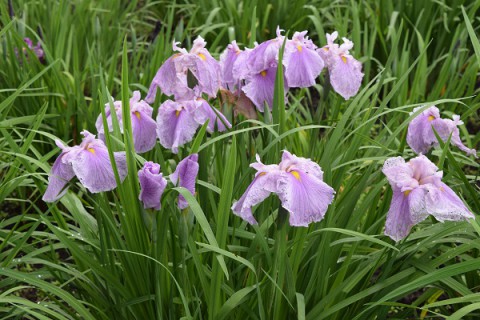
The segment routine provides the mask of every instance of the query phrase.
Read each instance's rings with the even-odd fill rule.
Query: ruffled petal
[[[161,197],[165,189],[167,184],[167,180],[165,179],[160,171],[160,165],[152,162],[145,162],[144,167],[138,171],[138,176],[140,184],[141,190],[139,195],[139,199],[143,202],[145,209],[149,208],[153,208],[157,210],[161,210]]]
[[[311,222],[317,222],[322,220],[330,204],[332,203],[335,191],[324,182],[313,175],[305,173],[301,171],[291,171],[282,173],[282,179],[279,179],[278,194],[283,206],[290,214],[289,221],[290,225],[307,227]]]
[[[409,208],[408,200],[404,193],[399,190],[393,192],[392,199],[389,210],[387,214],[387,218],[385,228],[385,234],[395,241],[399,241],[407,236],[414,224],[411,218]]]
[[[289,151],[283,149],[282,160],[279,165],[280,169],[286,171],[294,170],[299,171],[312,175],[318,179],[323,180],[323,172],[319,165],[311,160],[291,154]]]
[[[349,55],[335,57],[333,65],[329,70],[330,75],[330,79],[333,89],[338,93],[346,100],[355,95],[356,95],[360,87],[363,77],[362,68],[362,64]]]
[[[401,157],[394,157],[386,160],[383,166],[382,171],[387,178],[390,184],[394,188],[398,188],[402,191],[409,189],[414,188],[418,186],[418,181],[413,178],[413,170],[411,166],[405,162],[405,160]]]
[[[198,160],[198,154],[192,154],[179,162],[174,173],[170,175],[170,179],[175,185],[186,188],[193,196],[195,193],[195,188],[196,180],[198,173],[199,169]],[[184,209],[188,207],[188,203],[185,198],[181,195],[179,195],[178,200],[178,205],[180,209]]]
[[[324,62],[320,55],[315,51],[300,43],[293,51],[286,51],[284,59],[285,63],[285,76],[288,83],[289,87],[295,87],[306,88],[314,85],[316,79],[324,68]]]
[[[95,193],[112,190],[117,186],[114,174],[110,160],[107,148],[96,145],[92,145],[77,153],[76,157],[70,160],[73,170],[80,181],[90,192]],[[117,168],[120,179],[122,182],[124,180],[127,174],[127,168],[125,152],[115,152],[114,155]]]
[[[173,153],[178,153],[178,147],[183,145],[188,142],[191,141],[199,125],[195,120],[194,113],[195,108],[189,107],[192,102],[187,102],[183,104],[168,100],[160,106],[157,117],[157,132],[161,145],[166,148],[171,149]]]
[[[434,216],[439,221],[459,221],[475,217],[467,208],[463,202],[455,193],[452,189],[442,182],[441,182],[439,187],[433,187],[429,188],[429,191],[426,196],[426,206],[428,213]]]

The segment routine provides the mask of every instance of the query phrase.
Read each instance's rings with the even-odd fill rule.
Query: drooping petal
[[[289,221],[290,225],[307,227],[311,222],[317,222],[322,220],[330,204],[332,203],[335,191],[327,184],[313,175],[300,171],[293,170],[291,171],[282,173],[283,179],[279,179],[278,194],[283,206],[290,214]]]
[[[178,85],[176,68],[175,67],[174,60],[177,55],[173,55],[164,62],[157,72],[153,79],[146,97],[145,100],[146,102],[152,104],[155,100],[156,95],[157,91],[157,88],[161,88],[162,92],[167,95],[172,95],[176,92],[176,88]]]
[[[159,108],[157,118],[157,132],[161,145],[166,148],[171,149],[173,153],[178,153],[178,147],[183,145],[188,142],[191,141],[199,125],[195,120],[194,116],[194,112],[196,108],[191,106],[192,102],[178,103],[167,99]]]
[[[198,160],[198,154],[192,154],[180,161],[176,168],[175,172],[170,175],[170,179],[175,185],[186,188],[193,196],[195,193],[195,188],[196,180],[198,173],[199,169]],[[188,203],[185,198],[181,195],[179,195],[178,200],[178,205],[180,209],[184,209],[188,207]]]
[[[48,180],[48,186],[46,191],[42,198],[43,201],[48,202],[53,202],[59,199],[66,193],[67,189],[65,187],[67,184],[75,175],[71,165],[63,163],[62,159],[65,154],[64,150],[55,161],[51,169]]]
[[[231,128],[232,125],[230,123],[222,113],[218,110],[213,110],[213,107],[210,106],[207,101],[201,98],[197,98],[198,106],[196,110],[194,115],[197,122],[202,125],[209,119],[209,125],[208,123],[207,131],[211,133],[214,132],[215,126],[217,126],[218,131],[221,132],[225,131],[227,128]]]
[[[440,181],[440,187],[434,187],[432,186],[426,196],[426,206],[428,213],[434,216],[439,221],[458,221],[465,220],[469,218],[474,218],[474,215],[470,212],[461,199],[457,196],[453,190],[444,183]]]
[[[414,224],[411,218],[409,207],[408,199],[398,188],[393,194],[389,210],[387,214],[387,218],[385,228],[385,234],[395,241],[399,241],[407,236]]]
[[[278,37],[273,39],[266,41],[258,45],[252,49],[247,58],[246,63],[248,64],[249,68],[253,74],[257,74],[265,70],[270,68],[276,62],[279,50],[281,48],[283,41],[283,37]]]
[[[156,130],[157,126],[155,121],[152,118],[153,108],[144,101],[140,99],[140,91],[134,91],[133,96],[130,100],[130,106],[132,130],[133,139],[135,151],[139,153],[143,153],[152,150],[156,143]]]
[[[138,171],[138,176],[141,189],[139,196],[139,200],[143,202],[145,209],[149,208],[153,208],[157,210],[161,210],[161,197],[165,189],[167,184],[167,180],[165,179],[160,171],[160,165],[152,162],[145,162],[145,163],[142,169]]]
[[[253,102],[259,111],[264,112],[264,103],[268,103],[267,104],[271,110],[272,107],[276,73],[276,68],[272,67],[268,69],[263,70],[259,73],[254,75],[249,78],[247,83],[242,89],[245,93],[248,98]],[[287,91],[287,87],[285,84],[285,92]]]
[[[281,173],[278,171],[272,170],[269,172],[265,172],[259,171],[253,180],[239,200],[234,202],[231,208],[235,215],[236,215],[253,225],[258,224],[252,213],[252,208],[263,201],[273,192],[278,192],[277,185]]]
[[[112,166],[106,146],[102,141],[94,138],[94,136],[87,131],[81,132],[85,137],[76,153],[70,152],[63,160],[71,164],[76,176],[80,181],[90,192],[95,193],[112,190],[117,186]],[[127,174],[127,168],[125,152],[114,152],[114,156],[116,165],[120,180],[123,181]]]
[[[342,96],[346,100],[355,95],[356,95],[360,87],[363,78],[362,67],[361,63],[356,60],[350,55],[345,55],[341,56],[338,56],[333,59],[333,66],[329,68],[330,77],[330,81],[334,90]]]
[[[305,47],[298,46],[294,52],[288,53],[285,57],[285,76],[288,83],[289,87],[295,87],[306,88],[314,85],[316,81],[315,80],[324,68],[324,60],[314,51]]]

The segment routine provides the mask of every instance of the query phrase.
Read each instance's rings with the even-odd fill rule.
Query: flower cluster
[[[76,176],[89,191],[95,193],[114,189],[117,183],[109,153],[104,141],[106,132],[112,132],[116,120],[122,134],[124,118],[130,116],[134,148],[137,153],[144,153],[154,149],[158,137],[161,145],[175,153],[184,145],[193,139],[198,127],[208,122],[206,129],[209,133],[231,129],[230,121],[209,102],[219,93],[237,106],[237,111],[249,117],[256,114],[253,105],[261,112],[266,105],[272,109],[276,73],[279,62],[284,66],[285,93],[290,88],[304,88],[312,86],[325,67],[328,71],[331,87],[346,100],[358,93],[363,77],[362,66],[350,53],[354,43],[343,37],[343,44],[334,43],[339,33],[327,34],[327,45],[318,48],[307,36],[307,32],[296,32],[287,40],[278,28],[275,38],[242,50],[234,40],[216,61],[206,49],[206,43],[200,36],[195,40],[190,51],[173,44],[174,54],[158,69],[144,101],[139,91],[134,91],[127,108],[122,108],[122,101],[105,104],[105,119],[99,114],[96,123],[99,139],[87,131],[82,132],[84,138],[80,145],[69,148],[56,139],[56,144],[62,151],[51,168],[48,187],[43,197],[46,202],[57,201],[66,191],[70,180]],[[459,197],[442,180],[442,172],[423,154],[439,144],[435,131],[442,141],[450,140],[461,150],[476,157],[476,150],[467,148],[461,141],[458,127],[462,123],[457,115],[452,120],[440,118],[440,111],[434,106],[425,110],[412,120],[408,128],[407,143],[419,156],[407,162],[401,157],[387,159],[382,170],[394,190],[384,233],[397,241],[406,237],[413,226],[432,214],[438,221],[467,219],[474,217]],[[282,207],[289,212],[289,225],[306,227],[311,223],[321,221],[334,198],[335,190],[323,181],[323,172],[319,165],[309,159],[298,157],[284,149],[280,164],[263,164],[258,156],[250,166],[257,171],[253,180],[238,201],[233,202],[232,211],[250,224],[258,224],[251,210],[273,193],[279,197]],[[147,161],[137,173],[141,191],[138,197],[145,209],[161,210],[161,199],[169,180],[175,186],[186,188],[193,196],[199,168],[198,154],[191,154],[179,162],[173,173],[166,180],[158,163]],[[127,171],[125,152],[112,152],[119,181],[126,179]],[[155,103],[158,89],[171,98],[161,103],[154,121],[151,104]],[[179,194],[178,207],[182,210],[188,207],[186,199]],[[283,60],[279,51],[285,43]],[[123,114],[123,109],[130,111],[128,115]]]
[[[295,32],[290,40],[281,35],[281,30],[277,27],[277,37],[256,45],[251,49],[240,50],[235,40],[230,44],[220,58],[222,77],[222,86],[237,95],[245,94],[253,103],[259,111],[263,111],[265,103],[272,109],[274,88],[277,67],[279,62],[279,51],[285,41],[285,47],[282,62],[285,69],[284,76],[285,93],[291,88],[306,88],[314,85],[317,78],[325,67],[327,67],[333,89],[346,99],[348,99],[357,93],[362,82],[363,76],[361,64],[350,55],[349,50],[353,48],[353,43],[347,39],[343,38],[344,43],[340,46],[333,42],[338,36],[337,31],[331,35],[327,34],[328,43],[323,48],[319,48],[306,36],[307,31]]]

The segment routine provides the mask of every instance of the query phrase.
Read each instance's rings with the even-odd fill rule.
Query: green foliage
[[[459,114],[462,118],[461,136],[469,147],[480,146],[480,130],[478,75],[480,63],[478,32],[480,1],[448,0],[406,1],[358,0],[268,1],[256,0],[175,1],[47,1],[12,0],[15,17],[11,18],[5,1],[0,7],[0,313],[4,319],[274,319],[386,319],[429,318],[479,319],[480,257],[479,227],[476,221],[438,223],[430,218],[418,225],[406,239],[396,244],[382,234],[392,192],[380,169],[385,159],[392,156],[414,157],[404,140],[414,106],[438,105],[444,115]],[[314,88],[290,91],[286,105],[282,102],[283,78],[277,76],[274,109],[260,120],[236,120],[230,132],[207,134],[204,125],[196,139],[174,156],[160,146],[140,157],[133,150],[130,121],[123,121],[125,135],[106,133],[106,141],[111,150],[126,149],[129,174],[124,183],[112,192],[91,195],[74,179],[67,194],[54,205],[41,201],[51,164],[59,152],[52,142],[56,137],[72,145],[80,142],[79,133],[83,128],[95,133],[94,122],[110,99],[128,101],[133,90],[140,90],[143,97],[160,64],[172,54],[171,41],[181,41],[188,46],[197,35],[205,36],[209,49],[217,58],[231,39],[247,45],[273,37],[277,25],[290,32],[306,30],[317,45],[325,44],[325,32],[337,31],[355,42],[354,55],[362,60],[365,76],[361,91],[347,102],[330,90],[324,73]],[[259,226],[251,226],[232,214],[229,206],[242,195],[254,175],[249,167],[257,152],[267,164],[279,162],[280,151],[285,148],[299,156],[310,158],[322,166],[325,181],[336,190],[335,199],[322,222],[301,229],[284,224],[285,214],[273,196],[254,209]],[[193,152],[199,152],[200,174],[195,197],[182,188],[169,187],[163,196],[161,212],[145,210],[139,202],[137,171],[146,159],[159,163],[165,176],[172,173],[179,160]],[[446,143],[428,156],[444,170],[444,179],[476,214],[480,213],[479,162]],[[44,65],[29,54],[16,56],[15,49],[24,47],[24,36],[41,41],[46,57]],[[181,212],[176,205],[177,194],[184,195],[191,207]],[[159,97],[153,106],[156,110],[164,97]]]

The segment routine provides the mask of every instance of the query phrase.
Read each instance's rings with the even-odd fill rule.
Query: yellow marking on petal
[[[95,149],[91,148],[86,149],[93,154],[95,154]]]
[[[198,53],[198,56],[204,61],[206,61],[206,56],[204,54],[200,53]]]
[[[341,57],[341,58],[344,63],[347,63],[347,58],[344,56]]]
[[[432,121],[436,118],[433,116],[429,116],[428,119],[428,121]]]
[[[442,187],[440,187],[439,190],[443,192],[446,190]]]
[[[258,175],[259,177],[262,176],[266,175],[268,173],[264,172],[260,172]]]
[[[406,197],[410,194],[412,190],[408,190],[404,192],[404,196]]]
[[[265,70],[263,71],[261,71],[260,74],[264,77],[266,77],[267,73]]]
[[[300,181],[301,179],[300,180],[300,175],[298,171],[290,171],[290,172],[296,179]]]
[[[302,46],[298,45],[297,48],[298,51],[301,52],[302,52],[303,49]]]
[[[323,50],[327,52],[329,51],[329,48],[327,47],[323,47]]]
[[[141,117],[140,113],[137,111],[134,112],[134,113],[137,118],[140,119]]]
[[[181,111],[182,110],[177,110],[175,113],[176,117],[179,117],[179,115]]]

